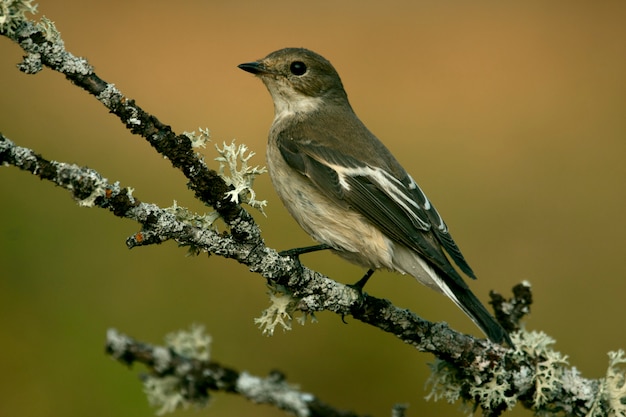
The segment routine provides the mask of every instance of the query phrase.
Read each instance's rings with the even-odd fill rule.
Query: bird
[[[353,110],[338,73],[330,62],[319,54],[304,48],[285,48],[273,52],[260,60],[239,64],[238,68],[255,75],[264,83],[273,100],[274,118],[269,132],[266,159],[272,184],[283,204],[294,219],[319,245],[304,249],[301,253],[318,249],[329,249],[349,261],[369,270],[358,284],[362,287],[376,269],[384,269],[411,275],[421,283],[447,296],[495,343],[513,345],[509,335],[474,295],[451,261],[470,279],[477,278],[451,236],[444,220],[418,185],[381,141],[366,127]]]

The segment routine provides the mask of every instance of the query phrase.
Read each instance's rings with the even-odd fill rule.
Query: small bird
[[[509,336],[479,301],[450,262],[450,257],[465,275],[473,279],[475,275],[452,238],[442,218],[417,184],[380,140],[370,132],[353,111],[339,76],[330,62],[315,52],[301,48],[286,48],[271,53],[261,60],[240,64],[238,68],[256,75],[263,81],[273,99],[275,115],[268,137],[267,164],[273,185],[287,210],[307,233],[321,244],[313,249],[328,248],[348,260],[370,270],[358,284],[363,286],[374,270],[382,268],[411,275],[423,284],[444,294],[460,307],[493,342],[513,345]]]

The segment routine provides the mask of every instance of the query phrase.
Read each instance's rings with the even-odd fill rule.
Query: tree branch
[[[263,378],[222,366],[216,362],[183,355],[177,352],[176,346],[155,346],[137,341],[112,329],[107,332],[106,352],[119,361],[129,366],[136,362],[143,364],[149,368],[152,380],[148,383],[153,401],[166,407],[172,406],[177,409],[182,404],[171,404],[180,401],[184,406],[190,404],[205,405],[209,398],[209,391],[217,392],[236,393],[256,403],[269,404],[298,416],[306,417],[359,417],[355,413],[338,410],[322,402],[312,394],[300,391],[296,386],[287,383],[283,374],[275,370],[267,377]],[[187,338],[202,337],[192,328],[192,332],[182,335]],[[175,389],[170,386],[166,389],[158,385],[164,380],[176,386]],[[178,394],[184,393],[182,399]]]
[[[204,162],[193,150],[191,140],[184,134],[176,135],[168,125],[162,123],[154,116],[144,111],[135,101],[126,97],[115,85],[100,78],[84,58],[76,57],[65,49],[59,33],[49,20],[44,26],[25,19],[20,24],[11,38],[18,43],[27,54],[19,68],[25,73],[33,74],[39,71],[45,66],[64,75],[67,79],[93,96],[121,121],[131,132],[144,138],[160,154],[170,160],[173,166],[181,171],[188,180],[187,185],[199,200],[215,208],[229,226],[234,237],[239,240],[257,239],[260,233],[250,215],[225,195],[231,189],[215,171],[208,168]]]
[[[195,225],[179,219],[173,210],[161,208],[156,205],[142,202],[131,194],[130,188],[122,188],[118,182],[111,183],[95,170],[71,164],[48,160],[29,149],[18,146],[0,133],[0,164],[10,164],[66,189],[80,205],[99,207],[111,211],[114,215],[136,221],[142,225],[142,231],[127,240],[129,247],[161,242],[171,239],[180,245],[202,250],[212,254],[234,259],[248,267],[285,291],[298,302],[294,308],[306,314],[327,310],[343,316],[350,315],[359,320],[393,334],[421,351],[433,353],[462,367],[475,367],[476,372],[492,368],[502,359],[506,349],[495,344],[453,331],[445,324],[426,321],[410,311],[393,306],[390,301],[376,298],[333,280],[300,264],[296,258],[280,256],[276,250],[266,247],[262,239],[241,242],[229,234],[220,234],[216,230]],[[477,367],[471,363],[484,364]]]

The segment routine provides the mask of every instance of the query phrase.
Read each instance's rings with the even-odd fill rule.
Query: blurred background
[[[509,296],[512,286],[526,279],[532,284],[535,300],[526,327],[547,332],[586,378],[603,377],[609,350],[626,348],[625,317],[626,93],[626,3],[573,1],[477,2],[454,1],[273,1],[43,1],[38,11],[55,22],[70,52],[87,58],[102,77],[179,133],[209,127],[215,144],[236,139],[258,153],[254,162],[263,165],[267,132],[273,117],[271,98],[259,80],[235,67],[287,46],[304,46],[325,55],[338,69],[357,115],[393,152],[435,203],[479,278],[471,287],[484,303],[492,289]],[[153,416],[136,377],[142,367],[124,368],[104,355],[105,332],[110,326],[146,342],[161,343],[166,333],[200,322],[213,337],[213,360],[261,376],[279,368],[291,381],[336,407],[377,416],[389,415],[393,402],[410,403],[409,415],[461,415],[457,405],[424,401],[430,355],[417,352],[389,335],[347,318],[347,326],[335,315],[321,312],[318,324],[295,325],[293,331],[265,338],[252,322],[268,304],[264,280],[237,263],[214,256],[189,257],[173,243],[128,250],[123,242],[140,227],[100,209],[79,208],[65,191],[12,167],[0,168],[0,384],[0,416]],[[206,211],[186,188],[184,177],[140,138],[130,134],[98,101],[48,69],[32,77],[15,69],[23,53],[17,45],[0,38],[0,130],[19,145],[32,148],[47,158],[89,166],[109,179],[134,188],[137,198],[169,207],[175,201],[194,210]],[[383,272],[376,274],[366,290],[433,321],[445,321],[458,330],[481,336],[477,328],[449,301],[404,276]],[[257,180],[256,193],[268,201],[267,218],[254,211],[268,245],[280,250],[313,243],[283,209],[265,175]],[[230,395],[217,394],[208,410],[179,412],[175,415],[230,415],[283,416],[283,412]],[[325,252],[303,256],[303,263],[343,282],[355,282],[364,271]],[[210,166],[216,167],[213,144],[203,151]],[[518,408],[508,415],[532,415]]]

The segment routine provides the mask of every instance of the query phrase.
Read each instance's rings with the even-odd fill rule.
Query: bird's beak
[[[267,72],[263,65],[259,62],[251,62],[247,63],[243,63],[238,65],[238,68],[256,75],[263,74],[267,73]]]

